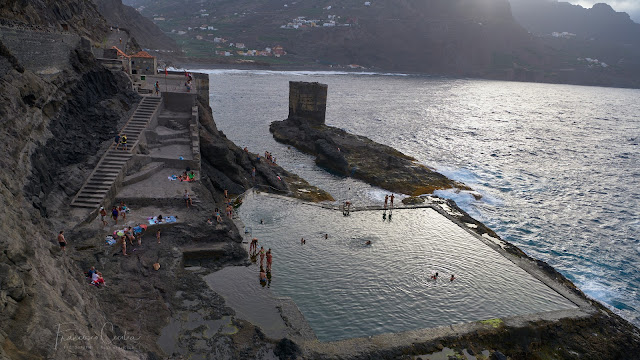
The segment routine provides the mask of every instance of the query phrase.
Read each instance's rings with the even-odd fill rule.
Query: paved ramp
[[[106,197],[111,193],[115,193],[116,188],[124,176],[124,172],[125,166],[130,158],[132,158],[137,148],[142,131],[146,129],[155,113],[157,113],[161,104],[161,98],[157,97],[144,97],[131,117],[121,130],[119,134],[126,134],[128,141],[128,150],[123,150],[121,145],[120,149],[116,150],[115,143],[111,145],[72,202],[71,205],[75,207],[96,208],[103,204]]]

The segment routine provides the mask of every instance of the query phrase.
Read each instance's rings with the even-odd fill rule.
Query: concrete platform
[[[192,151],[190,145],[175,144],[154,149],[150,151],[150,156],[155,159],[163,159],[180,160],[180,156],[185,160],[193,160],[193,156]]]
[[[191,194],[193,199],[197,194],[192,193],[192,188],[193,182],[185,182],[177,180],[171,182],[168,177],[174,175],[179,175],[183,173],[185,169],[167,168],[163,168],[148,178],[139,182],[123,187],[117,194],[116,199],[126,199],[129,201],[142,201],[166,199],[171,200],[178,204],[182,205],[184,190],[188,190]]]

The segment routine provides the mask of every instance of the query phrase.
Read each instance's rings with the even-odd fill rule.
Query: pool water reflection
[[[432,209],[397,209],[383,217],[383,211],[352,212],[348,217],[340,212],[266,195],[251,193],[246,196],[238,214],[250,232],[246,236],[259,238],[258,248],[272,249],[273,260],[271,289],[276,295],[292,297],[321,341],[328,341],[453,324],[499,317],[573,308],[573,304],[533,277],[472,235]],[[440,275],[437,280],[430,279],[437,271]],[[448,280],[453,273],[457,278],[453,281]],[[301,245],[301,238],[307,241]]]

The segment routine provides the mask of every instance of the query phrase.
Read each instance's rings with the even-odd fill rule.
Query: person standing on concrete
[[[126,134],[122,134],[121,138],[120,136],[120,141],[123,146],[125,151],[128,151],[127,138]]]
[[[67,242],[64,236],[64,230],[61,230],[57,238],[58,241],[62,251],[65,252],[66,252],[66,248]]]
[[[100,207],[99,213],[101,220],[103,224],[103,229],[107,224],[106,217],[107,213],[104,207]]]
[[[384,204],[384,209],[387,209],[387,207],[389,196],[387,195],[385,195]]]
[[[126,236],[123,235],[122,237],[121,235],[122,249],[123,256],[127,256],[128,254],[126,252]]]
[[[117,223],[119,212],[116,206],[113,206],[112,211],[112,215],[111,215],[115,222],[115,225],[117,225]]]
[[[191,204],[192,206],[192,200],[190,195],[187,189],[185,189],[183,196],[184,201],[185,199],[186,207],[189,208]]]
[[[155,90],[155,94],[158,95],[159,95],[160,90],[159,83],[157,80],[154,86]]]
[[[119,213],[124,221],[126,221],[126,216],[127,208],[123,201],[121,201],[119,206],[118,209]]]
[[[390,199],[390,207],[393,208],[394,206],[394,194],[391,194]]]
[[[116,134],[114,141],[116,146],[115,147],[116,151],[118,149],[120,142],[120,135],[118,134]]]

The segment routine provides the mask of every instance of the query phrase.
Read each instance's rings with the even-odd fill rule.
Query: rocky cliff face
[[[82,280],[83,274],[74,261],[61,253],[55,239],[63,225],[50,214],[59,212],[87,175],[84,163],[94,157],[102,144],[117,128],[117,122],[138,97],[129,90],[127,82],[98,65],[88,51],[79,47],[71,49],[56,73],[37,73],[19,60],[24,54],[13,53],[10,48],[0,41],[0,147],[0,229],[3,235],[0,241],[0,358],[44,358],[65,359],[73,352],[79,358],[139,358],[114,345],[110,338],[115,335],[114,328],[108,328],[103,340],[73,351],[62,351],[69,324],[86,337],[98,337],[101,331],[95,325],[108,322],[95,296]],[[0,10],[3,24],[17,25],[26,37],[31,28],[52,33],[66,24],[69,31],[98,40],[104,33],[104,21],[89,1],[8,1]],[[40,31],[30,34],[36,39]]]

